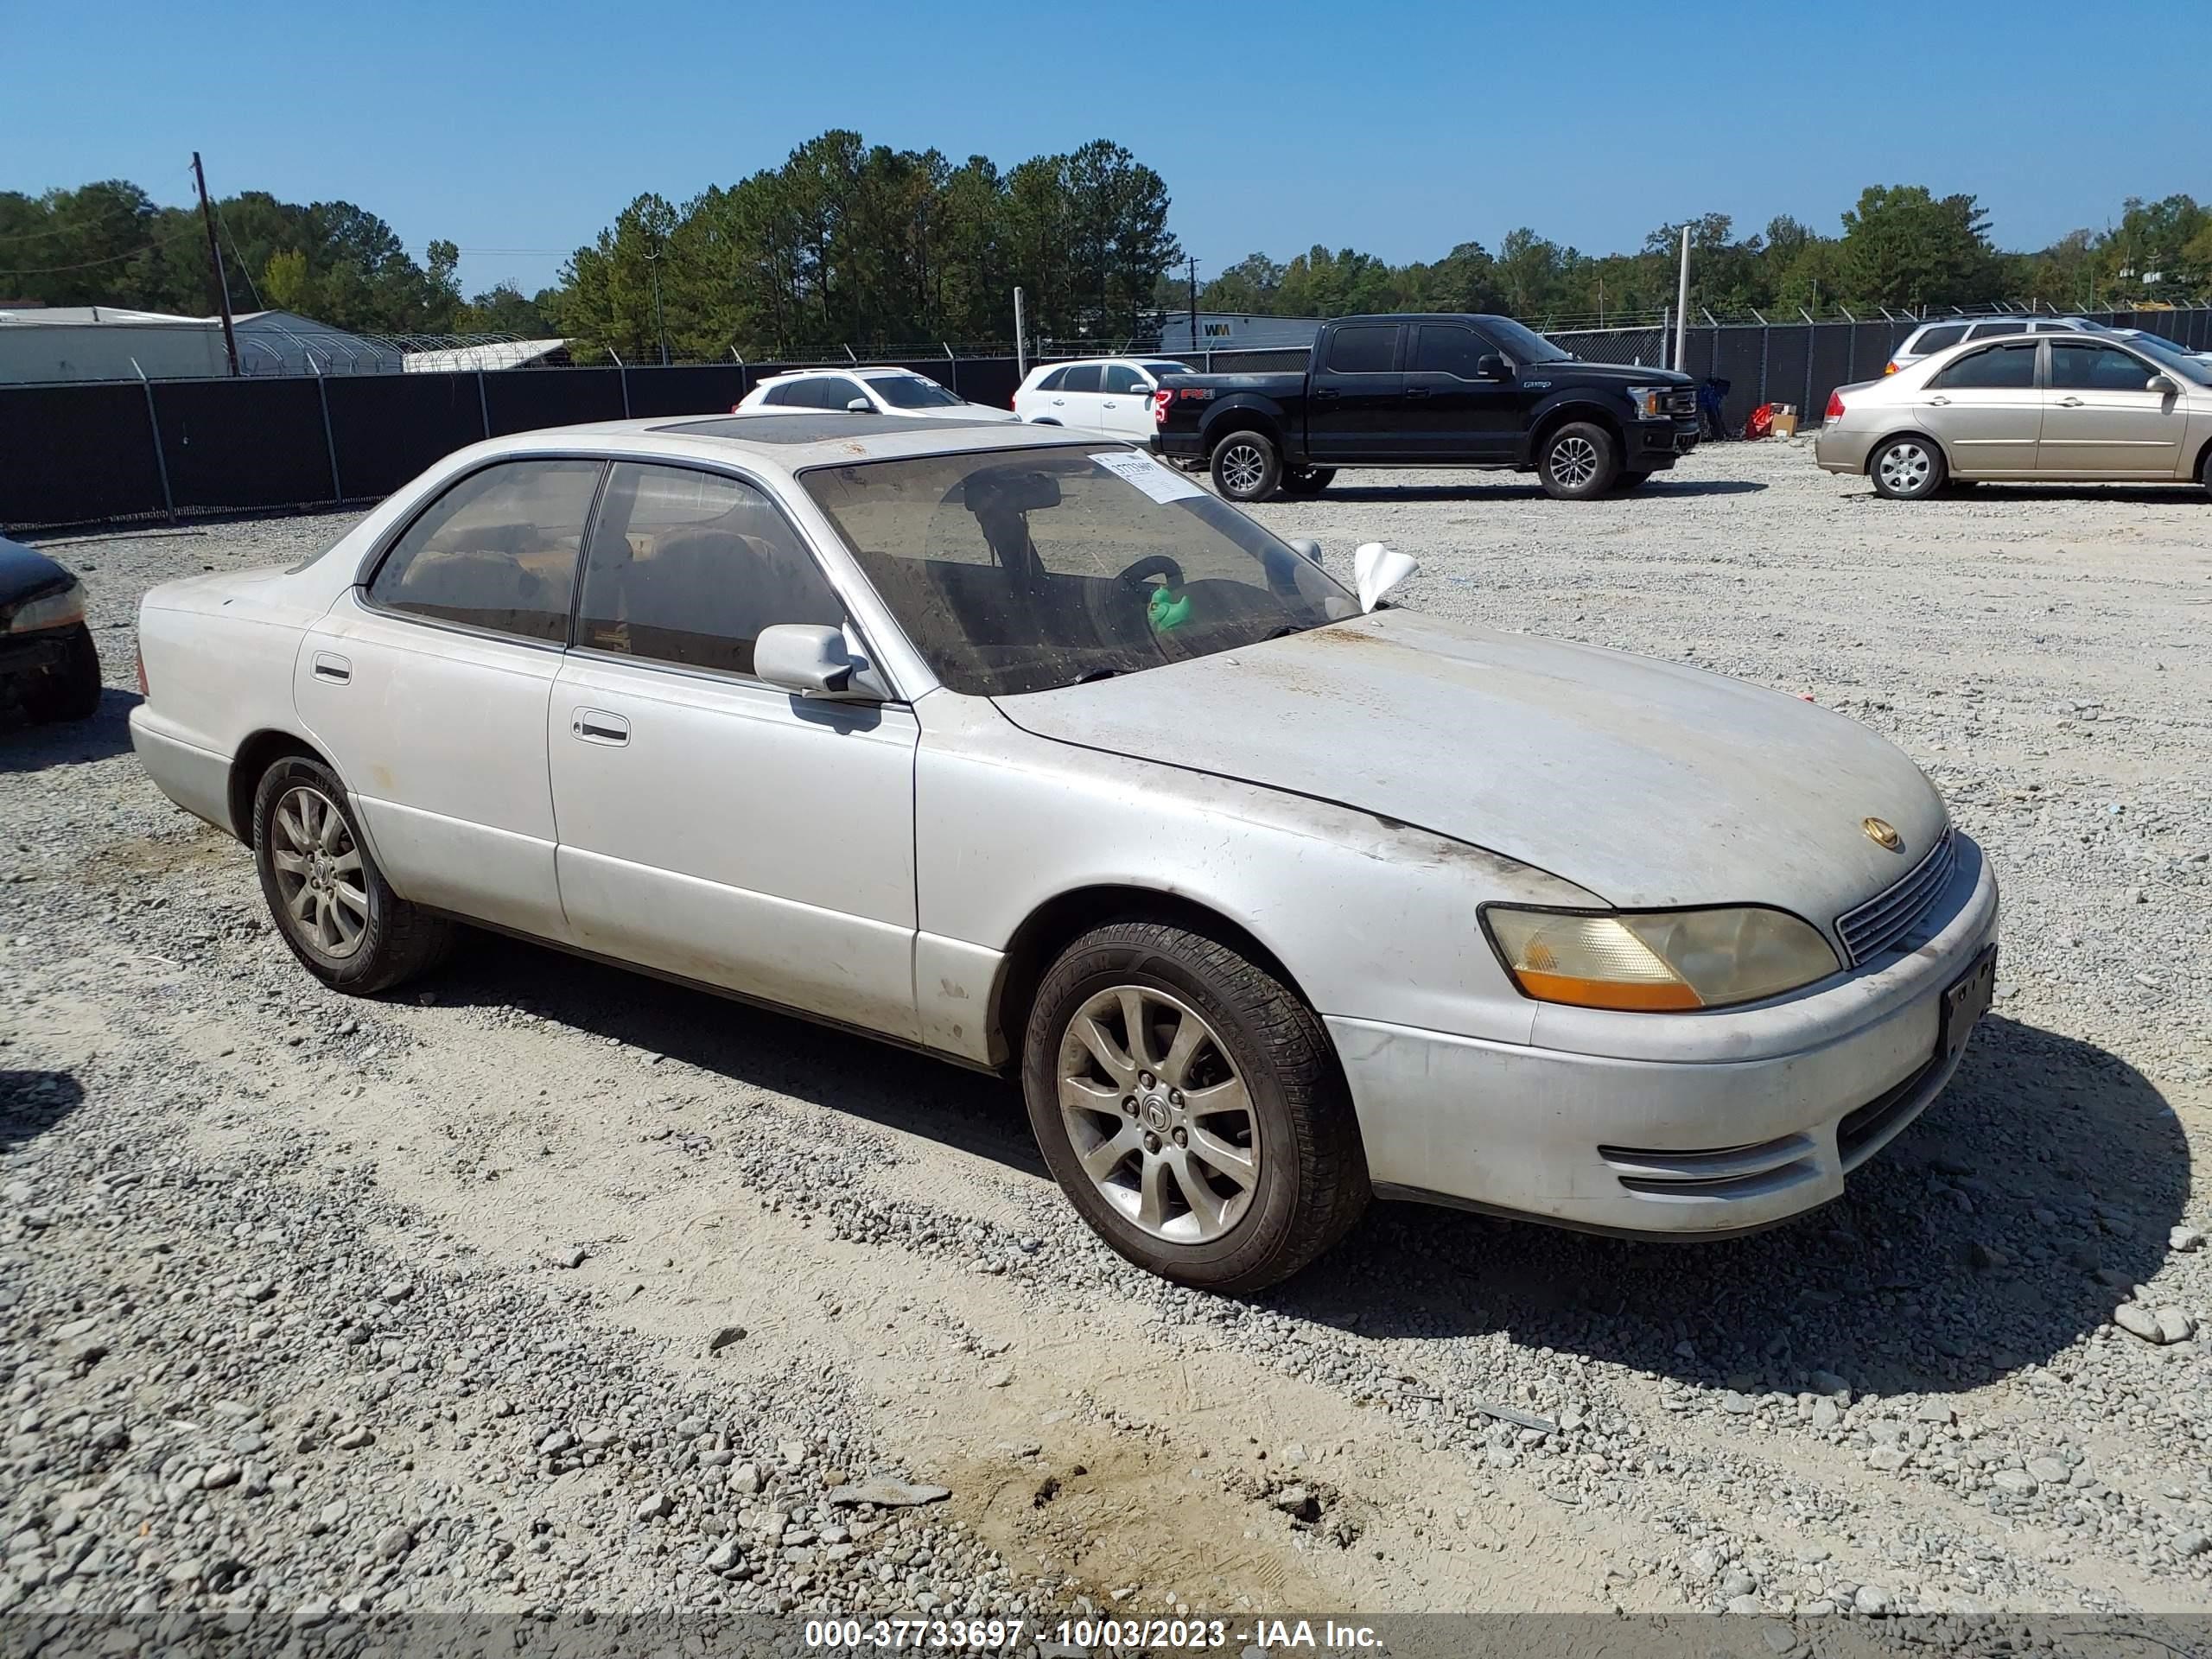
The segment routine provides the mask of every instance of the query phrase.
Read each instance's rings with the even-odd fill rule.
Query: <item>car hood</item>
[[[72,579],[71,573],[58,562],[27,545],[0,537],[0,603],[10,603],[67,583]]]
[[[1695,384],[1694,376],[1659,367],[1626,365],[1573,360],[1557,360],[1525,365],[1520,372],[1523,375],[1562,377],[1571,375],[1574,385],[1616,385],[1621,386],[1688,386]]]
[[[1948,821],[1940,797],[1906,754],[1857,722],[1789,696],[1681,665],[1389,609],[1291,637],[1108,680],[996,701],[1014,724],[1042,738],[1166,763],[1339,804],[1484,848],[1573,882],[1624,908],[1758,902],[1789,909],[1832,933],[1835,917],[1898,880],[1934,844]],[[1884,850],[1862,828],[1866,817],[1884,818],[1904,837],[1901,851]]]

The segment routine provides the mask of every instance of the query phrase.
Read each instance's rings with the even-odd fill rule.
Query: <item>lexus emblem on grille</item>
[[[1862,829],[1867,836],[1885,849],[1895,852],[1902,850],[1904,844],[1902,837],[1891,825],[1878,817],[1868,817],[1862,821]]]

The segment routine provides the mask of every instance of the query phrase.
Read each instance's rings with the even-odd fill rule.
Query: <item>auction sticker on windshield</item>
[[[1146,454],[1132,451],[1096,453],[1090,457],[1097,466],[1132,484],[1154,502],[1165,504],[1179,499],[1202,496],[1206,493],[1186,477]]]

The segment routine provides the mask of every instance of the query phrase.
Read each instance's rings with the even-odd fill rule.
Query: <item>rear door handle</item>
[[[627,745],[631,725],[626,718],[605,711],[589,709],[576,709],[572,715],[572,734],[582,741],[613,746]]]
[[[1947,406],[1951,401],[1948,397],[1938,395],[1930,397],[1928,401],[1931,405],[1939,406]]]
[[[328,683],[344,684],[350,682],[351,665],[349,660],[342,656],[325,652],[317,652],[313,660],[313,672],[315,677]]]
[[[2084,400],[2075,397],[2069,396],[2058,400],[2059,407],[2075,408],[2084,406]]]
[[[1338,389],[1328,387],[1321,387],[1313,389],[1313,396],[1318,399],[1331,399],[1338,397],[1339,393]]]
[[[1431,388],[1416,386],[1407,388],[1403,395],[1409,398],[1427,397],[1431,395]]]

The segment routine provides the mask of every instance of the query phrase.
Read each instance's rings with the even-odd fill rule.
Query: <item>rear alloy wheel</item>
[[[363,842],[346,791],[334,772],[318,762],[296,755],[277,761],[264,775],[256,793],[252,832],[257,865],[265,899],[283,940],[309,972],[330,988],[355,995],[373,995],[423,972],[447,954],[454,932],[452,924],[400,899],[385,880]]]
[[[1612,488],[1620,469],[1618,445],[1611,434],[1595,423],[1577,422],[1562,424],[1545,440],[1537,467],[1544,490],[1555,499],[1580,500],[1599,496]]]
[[[1250,430],[1237,430],[1224,436],[1211,452],[1210,468],[1214,486],[1224,498],[1241,503],[1267,500],[1274,493],[1281,477],[1281,461],[1275,446],[1264,435]]]
[[[1887,499],[1923,500],[1943,488],[1948,469],[1939,447],[1931,441],[1914,435],[1891,440],[1874,451],[1867,470],[1876,493]]]
[[[1363,1211],[1371,1188],[1352,1112],[1319,1020],[1293,990],[1228,946],[1179,927],[1128,921],[1099,927],[1071,944],[1040,984],[1026,1031],[1022,1081],[1032,1123],[1050,1168],[1071,1203],[1109,1247],[1147,1271],[1186,1285],[1233,1294],[1253,1292],[1297,1272],[1336,1242]]]
[[[1330,484],[1336,474],[1336,468],[1304,467],[1287,469],[1283,474],[1282,487],[1285,493],[1293,497],[1309,498],[1319,495]]]

